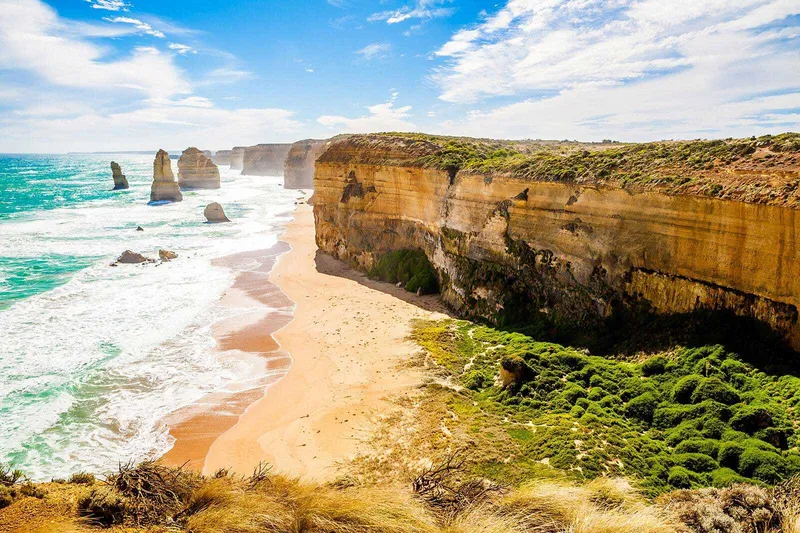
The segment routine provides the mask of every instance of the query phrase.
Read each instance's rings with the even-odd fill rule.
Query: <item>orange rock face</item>
[[[293,144],[288,154],[285,162],[284,177],[284,187],[288,189],[313,189],[314,164],[316,160],[329,145],[330,141],[309,139],[297,142]]]
[[[367,269],[386,251],[408,248],[424,250],[440,275],[443,300],[462,314],[492,319],[508,314],[543,313],[557,321],[588,325],[611,315],[616,306],[645,302],[657,313],[670,314],[709,310],[726,311],[767,324],[798,349],[800,345],[798,314],[800,295],[800,211],[791,206],[720,199],[694,194],[668,194],[659,190],[630,190],[605,184],[530,180],[518,176],[464,171],[453,172],[421,167],[415,163],[421,154],[398,147],[338,140],[317,160],[314,182],[317,246],[332,255]],[[769,168],[763,169],[763,178],[769,182]],[[779,180],[788,179],[784,168]]]

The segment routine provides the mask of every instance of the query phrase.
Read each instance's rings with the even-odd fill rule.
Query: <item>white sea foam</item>
[[[240,387],[258,365],[241,357],[217,357],[210,329],[213,322],[245,311],[212,305],[233,282],[234,271],[212,264],[212,259],[237,252],[267,248],[276,242],[281,223],[285,221],[298,193],[282,189],[280,177],[245,177],[224,169],[220,191],[193,191],[185,194],[183,202],[164,206],[148,206],[144,189],[77,207],[38,212],[3,225],[0,256],[36,257],[48,254],[95,257],[94,262],[59,288],[17,302],[0,314],[0,461],[12,462],[35,478],[66,475],[79,470],[105,471],[122,461],[139,460],[162,453],[171,445],[163,417],[210,392]],[[156,258],[159,247],[177,252],[179,259],[163,264],[108,266],[123,250],[130,249]],[[203,207],[211,201],[220,201],[234,224],[204,224]],[[134,231],[140,224],[146,231]]]

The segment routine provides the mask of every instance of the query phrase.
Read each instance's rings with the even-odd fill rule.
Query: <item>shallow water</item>
[[[82,470],[105,471],[124,461],[158,456],[172,445],[163,417],[211,392],[221,391],[251,376],[258,366],[245,358],[216,356],[210,325],[239,311],[212,305],[233,282],[234,271],[212,264],[212,259],[241,251],[272,247],[298,193],[282,189],[282,177],[245,177],[222,166],[223,184],[219,191],[185,191],[183,202],[157,206],[148,205],[153,156],[123,155],[77,155],[73,156],[0,156],[0,460],[23,470],[38,480]],[[123,250],[130,249],[156,258],[160,247],[177,252],[178,260],[161,264],[108,266]],[[234,224],[204,224],[203,209],[210,201],[220,201]],[[132,189],[113,192],[109,161],[120,162]]]

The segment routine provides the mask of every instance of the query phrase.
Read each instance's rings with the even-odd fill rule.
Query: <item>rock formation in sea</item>
[[[184,150],[177,164],[178,168],[178,182],[181,188],[190,189],[216,189],[220,188],[220,176],[218,168],[209,157],[195,147],[191,147]]]
[[[148,258],[141,254],[134,252],[130,250],[125,250],[118,258],[116,262],[120,264],[135,264],[144,263],[150,261]]]
[[[209,150],[202,150],[203,155],[204,155],[209,159],[213,159],[213,153]]]
[[[175,180],[171,165],[169,154],[162,149],[156,155],[154,162],[153,182],[151,188],[150,202],[163,201],[170,201],[175,202],[182,201],[182,194],[178,184]]]
[[[212,159],[216,165],[231,165],[231,150],[218,150],[214,155]]]
[[[292,146],[291,144],[260,144],[245,149],[243,157],[242,175],[269,176],[279,176],[283,174],[287,155]]]
[[[208,222],[215,223],[226,222],[230,222],[230,221],[225,214],[223,209],[221,205],[216,202],[212,202],[205,207],[204,211],[204,215]]]
[[[159,253],[159,260],[167,262],[178,257],[177,254],[169,250],[164,249],[160,249],[158,253]]]
[[[230,152],[230,166],[231,170],[243,170],[243,165],[244,153],[247,147],[234,147]]]
[[[112,176],[114,184],[113,190],[119,190],[128,189],[129,185],[125,175],[123,175],[120,165],[117,163],[112,161],[111,164]]]
[[[314,165],[316,160],[329,144],[328,140],[319,140],[309,139],[296,142],[292,146],[285,160],[284,179],[284,187],[287,189],[309,189],[313,188]]]
[[[387,134],[351,137],[334,141],[316,162],[314,208],[318,248],[367,270],[386,252],[406,249],[423,250],[437,272],[443,300],[461,315],[510,322],[540,317],[557,329],[598,327],[619,313],[630,316],[644,307],[659,315],[718,312],[768,327],[800,350],[800,238],[800,190],[796,186],[800,170],[800,134],[721,141],[695,141],[625,145],[542,142],[510,142]]]

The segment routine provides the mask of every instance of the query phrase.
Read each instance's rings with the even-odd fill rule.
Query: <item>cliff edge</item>
[[[269,176],[278,176],[283,175],[286,158],[292,146],[291,144],[259,144],[245,149],[243,154],[242,175]]]
[[[284,176],[284,188],[289,189],[312,189],[315,163],[317,158],[323,153],[328,146],[330,142],[329,140],[320,140],[309,139],[295,142],[289,151],[285,161]]]
[[[317,160],[314,183],[317,244],[322,250],[369,270],[385,252],[403,249],[422,249],[437,271],[444,301],[461,314],[505,323],[543,317],[554,326],[578,329],[595,326],[620,311],[644,308],[659,314],[681,314],[699,311],[722,311],[764,323],[799,349],[798,306],[800,302],[800,232],[800,134],[719,141],[682,141],[640,144],[515,141],[437,137],[414,134],[357,135],[335,141]]]

